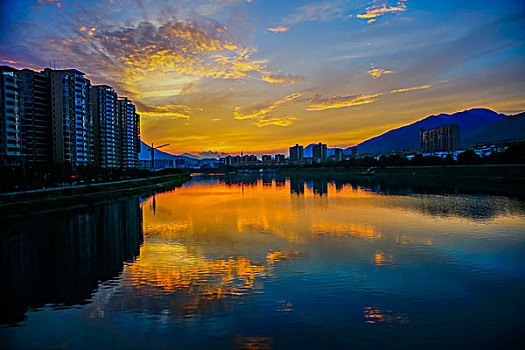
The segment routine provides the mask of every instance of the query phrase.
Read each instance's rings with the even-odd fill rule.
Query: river
[[[2,348],[127,349],[330,349],[369,348],[499,348],[522,345],[525,322],[525,200],[515,198],[480,194],[440,193],[385,188],[323,178],[234,177],[197,175],[183,186],[148,197],[133,197],[84,207],[40,212],[32,215],[0,217],[0,341]]]

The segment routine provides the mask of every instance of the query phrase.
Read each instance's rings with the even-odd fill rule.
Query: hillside
[[[356,146],[361,154],[368,154],[389,153],[394,151],[407,150],[416,150],[420,148],[420,128],[426,130],[445,125],[454,123],[460,125],[460,142],[462,147],[467,146],[477,139],[476,135],[495,123],[509,117],[505,115],[497,113],[491,110],[482,108],[476,108],[448,115],[448,114],[433,115],[406,126],[397,129],[391,130],[379,136],[372,138],[361,143]],[[345,149],[345,154],[350,154],[352,147]],[[505,128],[504,124],[501,128]]]
[[[470,139],[467,140],[467,144],[471,144],[488,142],[500,140],[518,139],[525,138],[525,112],[517,115],[509,116],[492,124],[473,135]]]

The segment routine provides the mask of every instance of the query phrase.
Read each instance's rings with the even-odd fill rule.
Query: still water
[[[522,346],[525,321],[525,202],[514,198],[481,195],[412,193],[325,179],[199,176],[177,189],[145,198],[131,198],[88,207],[0,219],[0,263],[1,291],[0,343],[2,348],[43,348],[90,349],[95,348],[214,349],[437,348],[510,348]]]

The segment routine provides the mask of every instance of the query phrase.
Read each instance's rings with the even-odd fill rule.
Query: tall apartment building
[[[121,151],[121,127],[120,120],[118,95],[110,86],[104,85],[93,86],[92,93],[92,108],[94,120],[94,132],[95,144],[94,142],[95,164],[98,166],[112,168],[120,166],[122,162]]]
[[[303,146],[296,144],[296,145],[289,148],[289,157],[291,162],[302,162],[304,159],[304,152]]]
[[[92,87],[91,82],[84,77],[84,73],[74,69],[64,70],[45,69],[42,73],[27,69],[20,70],[6,66],[0,66],[0,165],[19,166],[24,165],[39,166],[69,162],[72,166],[87,165],[95,165],[103,167],[138,167],[138,154],[140,150],[140,117],[136,112],[134,104],[126,98],[119,98],[114,89],[106,85]]]
[[[20,160],[21,153],[20,128],[19,93],[16,70],[10,67],[0,66],[0,165],[10,165],[14,164]]]
[[[334,151],[334,161],[342,161],[343,159],[343,149],[339,148],[335,148]]]
[[[322,163],[326,162],[328,158],[327,155],[327,146],[326,144],[318,143],[320,144],[313,145],[312,150],[313,162],[316,163]]]
[[[28,69],[24,69],[17,72],[19,84],[21,125],[21,144],[22,154],[27,164],[34,166],[42,166],[47,165],[51,162],[52,156],[51,113],[49,103],[50,78],[44,73],[36,72]]]
[[[84,73],[74,69],[64,70],[59,70],[45,69],[45,73],[50,79],[50,98],[52,121],[52,129],[53,159],[54,163],[70,162],[73,166],[94,164],[94,130],[91,101],[91,91],[92,87],[90,81],[84,77]]]
[[[126,168],[133,167],[138,167],[138,155],[140,151],[140,115],[136,113],[136,109],[134,104],[126,98],[121,98],[118,100],[119,108],[119,118],[121,129],[121,144],[120,142],[122,160],[121,162],[121,166]]]
[[[459,149],[460,143],[460,132],[458,124],[451,124],[425,131],[421,127],[420,131],[420,136],[421,150],[423,153],[446,152],[452,152]]]

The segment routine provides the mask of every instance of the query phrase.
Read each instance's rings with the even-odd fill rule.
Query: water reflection
[[[385,348],[443,348],[448,346],[451,333],[457,346],[497,347],[501,341],[514,342],[524,325],[521,314],[525,307],[522,296],[525,291],[525,215],[523,203],[513,198],[475,195],[404,193],[400,195],[384,195],[384,188],[339,180],[302,177],[289,178],[264,175],[235,177],[200,176],[181,187],[124,208],[113,202],[114,209],[96,219],[81,221],[85,213],[61,214],[77,228],[77,239],[72,244],[64,233],[47,242],[39,233],[43,220],[31,227],[20,226],[20,234],[30,237],[47,252],[37,252],[30,264],[47,266],[46,259],[60,264],[71,273],[61,277],[61,281],[80,275],[93,282],[67,305],[88,303],[64,314],[56,313],[54,307],[67,304],[59,293],[75,295],[67,287],[53,288],[39,303],[24,295],[25,307],[52,304],[29,312],[23,327],[4,329],[13,347],[24,348],[30,341],[41,340],[44,347],[55,348],[64,340],[73,348],[115,347],[158,348],[164,347],[250,349],[295,348]],[[9,274],[2,263],[2,277],[8,278],[17,272],[24,276],[22,282],[14,280],[8,299],[16,300],[14,293],[20,283],[26,283],[26,289],[37,290],[33,276],[14,263]],[[104,237],[112,237],[111,231],[119,238],[103,250],[119,258],[108,258],[100,250],[85,257],[79,247],[67,252],[70,246],[91,247]],[[89,335],[78,341],[73,327],[63,327],[70,321]],[[141,240],[143,231],[144,239],[139,255],[133,260]],[[100,224],[99,219],[103,222],[115,222],[113,229]],[[4,248],[11,253],[10,263],[15,260],[15,250]],[[42,278],[54,281],[47,271]],[[80,237],[90,244],[80,246]],[[24,224],[10,221],[10,227]]]
[[[100,282],[116,277],[122,270],[124,262],[132,260],[139,252],[139,247],[143,239],[142,232],[142,218],[138,197],[85,208],[24,217],[6,218],[0,220],[1,233],[0,238],[0,277],[1,323],[11,323],[24,320],[27,308],[39,308],[46,304],[53,304],[59,307],[64,307],[89,303],[91,295]]]

